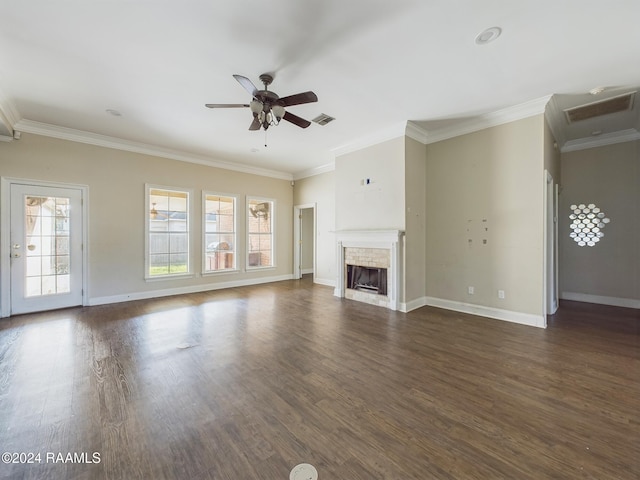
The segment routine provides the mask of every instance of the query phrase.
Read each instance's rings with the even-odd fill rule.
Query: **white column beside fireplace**
[[[385,307],[395,311],[399,309],[402,250],[404,232],[399,230],[350,230],[336,232],[337,248],[337,277],[334,295]],[[387,262],[387,291],[386,295],[349,290],[347,283],[347,266],[346,257],[364,267],[379,267]],[[381,250],[387,251],[388,255],[385,262],[384,253],[381,257]],[[349,248],[349,254],[344,252]]]

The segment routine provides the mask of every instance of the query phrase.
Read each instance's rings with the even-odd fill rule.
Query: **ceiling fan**
[[[296,94],[280,98],[276,93],[268,90],[268,86],[273,82],[273,75],[266,73],[259,76],[264,86],[264,90],[258,90],[249,78],[236,74],[232,76],[253,96],[251,102],[247,104],[204,104],[209,108],[242,108],[247,107],[251,109],[254,118],[248,130],[259,130],[262,128],[266,131],[270,126],[278,124],[283,119],[302,128],[306,128],[312,123],[285,110],[285,107],[316,102],[318,99],[315,93],[311,91]]]

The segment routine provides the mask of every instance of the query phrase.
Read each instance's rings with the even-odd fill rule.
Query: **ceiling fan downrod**
[[[273,82],[273,76],[270,74],[264,73],[259,76],[259,77],[265,88],[263,89],[266,91],[268,90],[268,86]]]

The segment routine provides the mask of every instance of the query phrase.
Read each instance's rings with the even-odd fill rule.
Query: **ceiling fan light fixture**
[[[277,122],[279,123],[285,113],[285,110],[283,106],[279,105],[274,105],[271,109],[272,112],[275,117]]]
[[[258,114],[263,111],[263,105],[260,101],[256,100],[252,100],[249,105],[251,110],[253,114]]]

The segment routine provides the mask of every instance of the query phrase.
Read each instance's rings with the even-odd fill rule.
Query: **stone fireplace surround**
[[[404,232],[399,230],[350,230],[336,232],[337,248],[337,277],[334,295],[385,307],[394,310],[399,310],[400,287],[401,251]],[[387,296],[347,289],[347,264],[374,267],[387,268]]]

